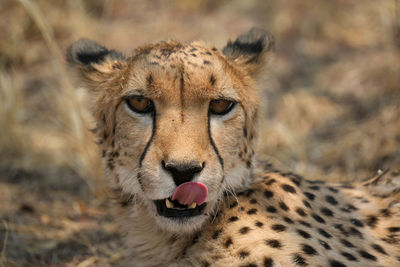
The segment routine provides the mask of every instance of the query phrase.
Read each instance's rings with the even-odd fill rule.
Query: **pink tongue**
[[[171,198],[172,200],[176,200],[182,205],[189,205],[193,203],[194,202],[198,205],[200,205],[205,202],[206,198],[208,194],[208,190],[206,186],[204,184],[195,182],[187,182],[178,186],[174,192]]]

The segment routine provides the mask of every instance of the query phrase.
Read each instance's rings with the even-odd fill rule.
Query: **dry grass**
[[[361,6],[357,0],[309,1],[272,1],[250,0],[196,1],[192,0],[176,1],[81,0],[61,1],[39,0],[3,0],[0,5],[0,115],[0,220],[6,222],[0,229],[1,266],[31,265],[82,266],[114,265],[120,261],[121,241],[104,197],[94,198],[96,194],[101,196],[103,182],[93,138],[87,129],[93,126],[84,104],[85,97],[82,90],[73,86],[66,70],[63,55],[68,44],[82,36],[88,37],[127,54],[137,45],[162,39],[173,38],[185,41],[203,39],[222,47],[226,41],[255,25],[268,29],[275,35],[277,42],[276,58],[269,77],[260,85],[266,105],[262,128],[262,141],[259,148],[262,153],[281,165],[312,178],[336,180],[354,180],[372,176],[377,170],[400,165],[400,68],[399,57],[400,35],[400,10],[396,0],[379,1],[365,0]]]
[[[5,74],[0,75],[1,92],[4,96],[2,117],[6,121],[2,123],[11,133],[5,134],[0,142],[2,146],[2,163],[6,166],[16,165],[16,169],[21,168],[27,170],[41,171],[55,165],[69,167],[85,178],[89,185],[94,191],[98,190],[97,185],[102,182],[96,178],[101,176],[101,172],[97,157],[97,150],[93,143],[93,137],[89,132],[88,115],[78,95],[79,91],[74,88],[68,75],[63,57],[52,30],[41,11],[34,2],[27,0],[19,0],[38,29],[38,37],[42,38],[50,65],[54,69],[48,74],[56,77],[54,82],[58,89],[50,88],[45,88],[39,92],[40,96],[31,96],[37,99],[38,103],[29,103],[30,99],[26,99],[26,95],[20,87],[14,86],[18,79],[9,77]],[[43,112],[39,114],[37,119],[44,119],[46,123],[37,122],[32,125],[28,125],[31,118],[31,109],[36,109],[35,105],[43,101],[53,109],[50,113],[49,107],[43,106]],[[28,109],[25,104],[32,104]],[[11,158],[10,151],[14,152]],[[8,138],[14,138],[11,142]]]

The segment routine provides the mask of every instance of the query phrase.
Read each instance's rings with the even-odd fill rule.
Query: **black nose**
[[[204,161],[202,164],[191,162],[193,163],[183,163],[173,162],[165,163],[165,161],[161,162],[163,168],[171,174],[176,185],[178,186],[183,183],[188,182],[192,180],[196,174],[201,172],[205,165]]]

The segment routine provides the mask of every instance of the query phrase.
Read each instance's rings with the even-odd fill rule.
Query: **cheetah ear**
[[[69,64],[76,69],[81,76],[88,87],[96,88],[100,83],[114,74],[124,66],[126,61],[125,57],[120,53],[114,50],[109,50],[105,47],[93,41],[83,38],[69,46],[66,57]]]
[[[271,51],[275,50],[274,49],[274,39],[272,35],[268,32],[264,30],[257,28],[253,28],[249,31],[241,35],[233,42],[229,41],[222,51],[226,58],[235,63],[245,68],[250,75],[254,76],[258,74],[262,68],[267,62],[270,57]]]

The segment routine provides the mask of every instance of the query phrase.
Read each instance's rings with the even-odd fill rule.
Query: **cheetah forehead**
[[[167,67],[172,64],[183,64],[186,66],[198,67],[200,68],[204,65],[211,65],[211,61],[222,60],[223,58],[220,52],[215,48],[209,48],[202,42],[194,42],[186,44],[173,41],[164,41],[157,43],[137,48],[131,58],[134,61],[140,58],[146,59],[146,63],[153,65],[159,65]]]
[[[216,98],[221,97],[230,98],[235,100],[239,99],[238,91],[243,87],[242,78],[236,76],[241,75],[240,70],[231,65],[218,49],[213,47],[209,49],[204,43],[196,42],[185,44],[172,41],[164,42],[138,48],[128,60],[131,71],[131,81],[127,89],[127,91],[140,87],[153,96],[159,95],[163,93],[167,93],[171,95],[179,91],[177,87],[184,87],[187,99],[191,97],[195,100],[200,100],[203,98]]]

